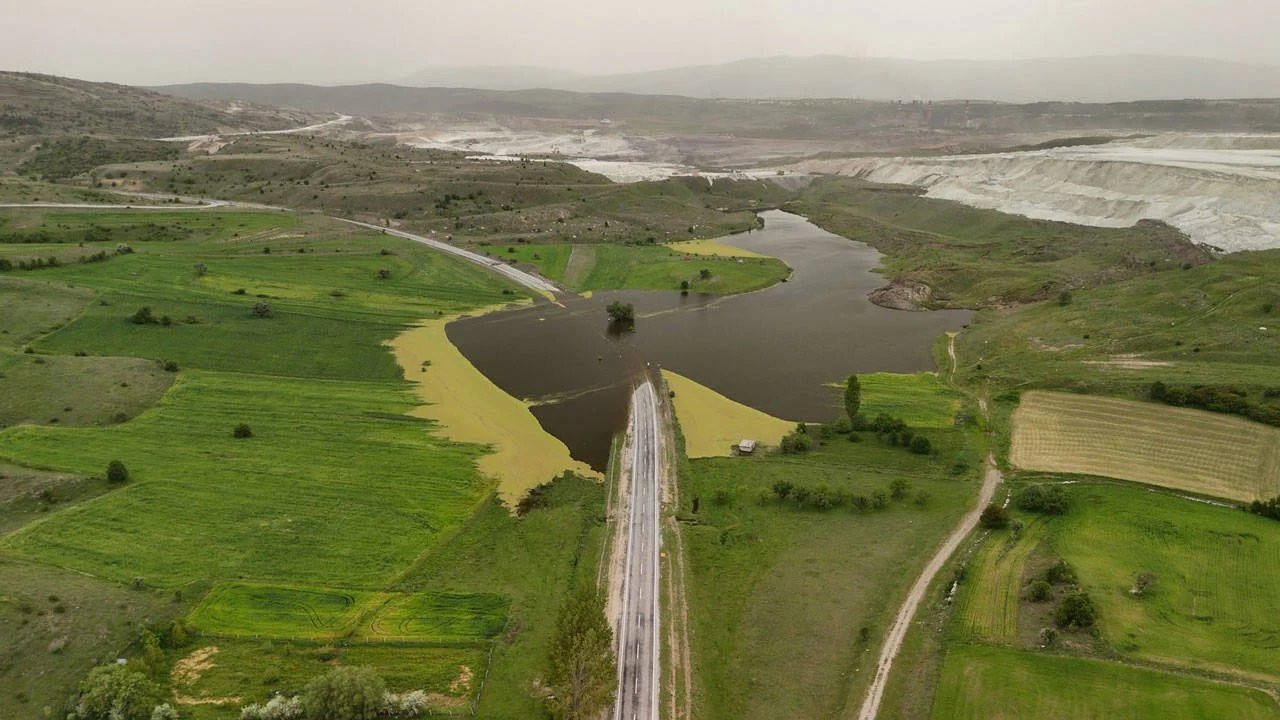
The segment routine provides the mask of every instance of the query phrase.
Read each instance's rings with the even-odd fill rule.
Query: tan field
[[[1025,393],[1013,417],[1013,434],[1010,461],[1022,469],[1106,476],[1241,501],[1280,495],[1280,430],[1228,415],[1104,397],[1035,391]]]
[[[447,338],[444,327],[456,317],[429,320],[397,336],[390,344],[406,378],[414,382],[423,403],[412,414],[439,422],[443,435],[454,441],[487,445],[492,449],[478,461],[478,469],[485,475],[498,480],[498,494],[511,506],[529,489],[569,470],[585,477],[600,477],[599,473],[571,457],[568,448],[559,440],[543,430],[524,402],[507,394],[478,371]]]
[[[663,370],[663,376],[669,388],[675,392],[674,404],[675,412],[684,436],[686,455],[690,458],[726,456],[731,455],[731,448],[743,439],[752,439],[765,446],[777,446],[782,436],[794,429],[795,423],[782,420],[748,406],[736,402],[702,385],[671,371]]]

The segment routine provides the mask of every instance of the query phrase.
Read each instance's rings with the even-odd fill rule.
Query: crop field
[[[454,644],[491,639],[501,632],[507,620],[510,602],[506,596],[490,593],[425,592],[395,594],[379,609],[363,632],[367,637],[404,638]]]
[[[1018,614],[1025,563],[1044,535],[1044,521],[1036,519],[1028,522],[1019,536],[993,532],[985,540],[967,567],[971,577],[960,616],[963,629],[977,637],[998,642],[1009,642],[1016,639]]]
[[[736,402],[702,385],[669,370],[663,370],[662,375],[670,390],[675,393],[673,402],[684,439],[686,456],[692,458],[727,456],[731,454],[731,448],[744,438],[756,440],[763,447],[776,447],[783,436],[795,428],[795,423],[779,419],[748,406]]]
[[[93,300],[94,292],[86,288],[71,287],[65,284],[36,277],[22,278],[0,274],[0,303],[7,311],[0,314],[0,348],[14,349],[37,337],[71,321]]]
[[[1052,524],[1049,537],[1055,551],[1074,565],[1099,608],[1104,638],[1120,652],[1148,660],[1200,670],[1235,673],[1276,682],[1280,677],[1275,658],[1280,646],[1280,523],[1227,508],[1216,507],[1138,488],[1090,484],[1069,486],[1072,509]],[[1151,572],[1157,576],[1155,588],[1140,600],[1129,593],[1136,573]]]
[[[694,695],[694,718],[840,717],[857,707],[874,666],[879,643],[920,565],[973,499],[981,440],[976,435],[954,429],[928,432],[939,455],[925,458],[876,441],[870,434],[857,444],[840,435],[806,454],[688,460],[681,470],[683,511],[697,520],[684,527]],[[886,492],[894,479],[906,480],[910,488],[903,500],[888,500],[886,509],[861,511],[839,506],[822,512],[775,500],[771,489],[780,480],[811,488],[826,487],[869,496]],[[972,471],[953,476],[954,463],[970,457]],[[696,497],[701,503],[695,516],[688,504]],[[915,500],[921,491],[927,494],[922,506]]]
[[[1105,476],[1242,501],[1280,495],[1280,430],[1222,414],[1111,398],[1036,391],[1025,393],[1013,417],[1013,434],[1010,461],[1023,469]]]
[[[1258,690],[1095,660],[1048,655],[988,646],[957,645],[948,651],[931,716],[932,720],[1010,720],[1028,718],[1171,720],[1210,718],[1268,719],[1280,717],[1280,708],[1270,696]]]
[[[703,256],[735,258],[767,258],[771,256],[744,249],[708,238],[707,240],[692,240],[667,243],[667,247],[679,253]]]
[[[209,635],[290,638],[313,638],[336,637],[355,620],[362,606],[376,597],[375,593],[233,583],[216,586],[189,615],[188,619],[196,630]]]
[[[962,395],[942,382],[936,373],[923,372],[912,374],[888,373],[873,373],[858,375],[862,394],[861,412],[871,419],[882,412],[900,418],[913,427],[942,428],[952,427],[962,404]]]

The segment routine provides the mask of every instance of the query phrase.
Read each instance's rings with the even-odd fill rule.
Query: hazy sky
[[[987,59],[1137,53],[1192,55],[1280,65],[1280,0],[688,0],[453,0],[372,0],[329,2],[314,0],[6,0],[0,31],[0,69],[25,70],[136,84],[194,81],[295,81],[321,83],[392,81],[427,66],[520,64],[549,66],[588,72],[618,72],[727,61],[754,56],[831,54],[929,59]]]

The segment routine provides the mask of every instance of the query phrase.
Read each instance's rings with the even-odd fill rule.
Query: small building
[[[748,439],[743,439],[737,444],[737,449],[740,454],[749,454],[753,453],[756,447],[756,441]]]

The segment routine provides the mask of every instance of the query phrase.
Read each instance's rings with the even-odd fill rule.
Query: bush
[[[1017,496],[1016,504],[1019,509],[1030,512],[1054,515],[1060,515],[1065,513],[1068,507],[1068,496],[1061,486],[1038,484],[1027,487]]]
[[[1157,577],[1154,573],[1147,571],[1136,574],[1134,584],[1130,591],[1133,596],[1138,597],[1145,597],[1154,589],[1157,582]]]
[[[425,712],[428,706],[428,697],[426,692],[422,690],[415,690],[400,694],[388,693],[384,696],[382,714],[389,717],[398,718],[414,718]]]
[[[812,448],[812,439],[807,432],[801,432],[798,430],[790,433],[782,438],[780,444],[781,451],[785,454],[793,454],[806,452]]]
[[[1032,602],[1044,602],[1048,600],[1052,597],[1052,585],[1044,579],[1038,579],[1031,582],[1027,589],[1027,598]]]
[[[1077,591],[1065,597],[1055,611],[1054,619],[1058,627],[1066,629],[1075,629],[1091,627],[1096,621],[1096,609],[1090,597],[1083,591]]]
[[[80,685],[80,694],[69,716],[77,720],[151,720],[155,707],[165,699],[161,687],[141,673],[135,671],[126,666],[113,663],[94,668]]]
[[[309,720],[374,720],[383,706],[383,697],[386,691],[385,683],[371,668],[344,666],[334,668],[324,675],[311,680],[305,687],[301,696],[301,704],[305,717]]]
[[[606,310],[611,322],[622,324],[633,323],[635,318],[634,307],[631,303],[623,303],[620,301],[614,301],[607,306]]]
[[[903,479],[899,478],[894,480],[890,484],[890,494],[893,500],[900,501],[906,498],[909,488],[908,482]]]
[[[159,322],[154,316],[149,306],[143,306],[130,317],[130,322],[141,325],[150,324],[155,324]]]
[[[254,704],[246,706],[241,710],[240,720],[303,720],[303,711],[301,698],[296,696],[290,697],[276,695],[264,704]]]
[[[1004,507],[993,504],[988,504],[983,510],[980,516],[980,524],[984,527],[990,529],[1001,529],[1007,527],[1010,522],[1010,516],[1008,512]]]
[[[251,311],[253,317],[258,318],[269,318],[273,317],[273,312],[271,306],[266,302],[256,302]]]
[[[1045,577],[1046,581],[1054,585],[1065,585],[1078,583],[1078,579],[1075,571],[1066,561],[1060,559],[1058,562],[1046,570]]]
[[[179,715],[176,709],[166,702],[154,707],[149,720],[179,720]]]
[[[233,430],[233,437],[239,439],[245,439],[253,437],[253,433],[249,425],[245,423],[239,423]]]
[[[920,455],[927,455],[932,453],[933,448],[930,440],[926,436],[918,435],[913,437],[909,444],[909,448],[912,453]]]
[[[774,482],[772,488],[773,492],[779,499],[784,500],[788,498],[795,488],[794,484],[792,482],[785,480],[779,480]]]
[[[107,481],[113,484],[121,484],[127,482],[130,476],[129,472],[123,463],[118,460],[113,460],[109,462],[106,473]]]
[[[167,360],[163,362],[163,369],[168,372],[176,372],[179,370],[179,366],[177,362],[173,360]]]

